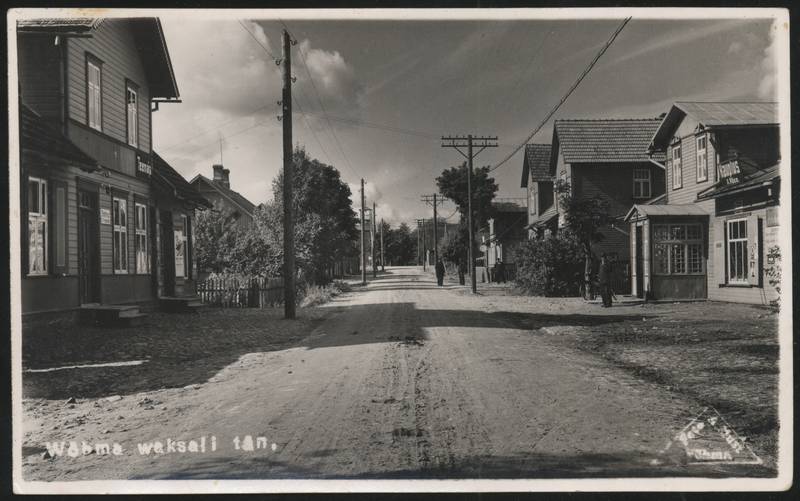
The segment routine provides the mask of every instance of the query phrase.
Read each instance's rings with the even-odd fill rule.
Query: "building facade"
[[[651,155],[665,158],[667,190],[664,197],[649,204],[634,204],[625,218],[630,224],[630,251],[635,263],[631,285],[632,294],[649,299],[707,299],[766,304],[778,295],[767,279],[771,249],[777,245],[779,226],[777,216],[780,182],[780,143],[776,104],[763,102],[716,103],[700,102],[676,102],[666,115],[653,136],[649,149]]]
[[[550,166],[551,144],[527,144],[525,150],[522,174],[521,187],[526,189],[527,207],[528,212],[527,221],[527,227],[530,237],[542,236],[547,232],[555,232],[557,228],[557,219],[558,213],[555,205],[554,178],[551,174]]]
[[[160,23],[155,17],[130,19],[53,19],[25,20],[18,23],[18,67],[20,103],[22,274],[22,313],[70,310],[89,304],[120,304],[154,302],[164,291],[159,285],[162,279],[158,271],[164,260],[161,238],[162,204],[179,204],[183,215],[190,219],[201,197],[187,202],[170,195],[157,196],[154,185],[151,115],[162,102],[177,101],[179,95]]]

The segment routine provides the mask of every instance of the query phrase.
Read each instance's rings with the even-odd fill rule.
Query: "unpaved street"
[[[652,383],[645,382],[599,358],[552,342],[540,327],[558,325],[559,313],[535,316],[534,325],[520,326],[512,313],[487,308],[485,297],[474,297],[458,286],[437,287],[431,277],[415,268],[394,268],[361,290],[348,293],[323,306],[324,319],[307,337],[287,350],[254,351],[239,358],[196,387],[164,389],[129,395],[112,402],[102,398],[79,399],[71,409],[62,401],[26,400],[24,477],[28,480],[250,478],[447,478],[719,475],[740,474],[760,476],[774,473],[761,466],[685,466],[651,463],[674,433],[688,423],[698,406]],[[118,442],[125,452],[118,456],[93,454],[42,459],[44,441]],[[172,452],[140,454],[137,443],[199,440],[206,436],[206,452]],[[253,451],[236,450],[233,438],[247,436],[264,438]],[[81,426],[65,429],[53,425],[68,415],[89,415]],[[210,436],[216,437],[216,451],[210,451]]]

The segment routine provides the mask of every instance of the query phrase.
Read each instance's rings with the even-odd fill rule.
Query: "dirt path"
[[[61,402],[39,400],[25,402],[31,414],[43,417],[26,421],[25,479],[31,480],[339,477],[344,478],[498,477],[509,478],[771,474],[758,466],[742,470],[650,464],[669,438],[691,418],[690,405],[657,386],[636,379],[596,357],[547,342],[545,333],[521,327],[506,315],[485,310],[485,299],[464,294],[459,286],[436,287],[431,278],[412,268],[399,268],[371,283],[366,290],[346,294],[321,308],[329,312],[327,319],[296,347],[278,351],[249,353],[226,367],[202,385],[143,393],[112,402],[102,399],[79,402],[70,410]],[[45,442],[58,439],[94,442],[119,442],[125,451],[120,456],[92,454],[43,460],[39,455]],[[136,443],[200,440],[205,435],[207,452],[140,455]],[[254,451],[235,450],[234,439],[265,437]],[[64,413],[85,417],[75,428],[65,429],[50,424],[63,422]],[[210,451],[211,436],[216,437],[216,451]]]

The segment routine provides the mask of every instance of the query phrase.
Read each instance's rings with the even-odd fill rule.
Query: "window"
[[[747,283],[748,266],[747,245],[747,223],[746,219],[727,221],[728,269],[728,273],[729,283]]]
[[[47,190],[47,182],[42,179],[30,177],[28,183],[28,231],[29,243],[28,247],[29,257],[29,265],[28,274],[33,275],[47,275],[48,267],[47,257],[48,253]]]
[[[135,207],[135,237],[136,259],[136,272],[145,274],[150,272],[150,254],[148,244],[148,213],[147,206],[136,202]]]
[[[113,268],[115,273],[127,273],[128,266],[127,263],[127,201],[124,199],[114,197],[112,201],[113,207],[113,212],[112,216],[113,222]]]
[[[97,130],[102,130],[102,80],[101,67],[99,63],[92,59],[87,59],[87,69],[86,73],[87,85],[87,111],[88,125]]]
[[[633,169],[633,198],[651,198],[651,173],[649,169]]]
[[[138,95],[136,90],[132,87],[129,84],[126,89],[126,102],[127,132],[128,144],[135,147],[138,147]]]
[[[187,277],[186,268],[187,263],[186,246],[186,225],[185,216],[182,216],[182,225],[179,227],[175,226],[174,233],[175,257],[175,277]]]
[[[658,224],[653,226],[653,273],[659,275],[671,275],[704,274],[704,269],[702,228],[700,224]]]
[[[537,198],[536,193],[532,187],[530,190],[530,197],[529,206],[530,214],[532,215],[536,215],[537,213]]]
[[[682,187],[682,175],[681,148],[680,143],[676,143],[672,148],[671,154],[672,172],[672,184],[673,189],[677,189]]]
[[[708,169],[707,146],[707,137],[703,135],[696,138],[697,149],[697,182],[702,182],[708,180]]]

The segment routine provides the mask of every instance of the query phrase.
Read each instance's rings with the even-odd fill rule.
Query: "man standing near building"
[[[610,280],[611,271],[607,256],[604,252],[601,256],[601,258],[598,275],[598,280],[603,307],[612,307],[612,294]]]

